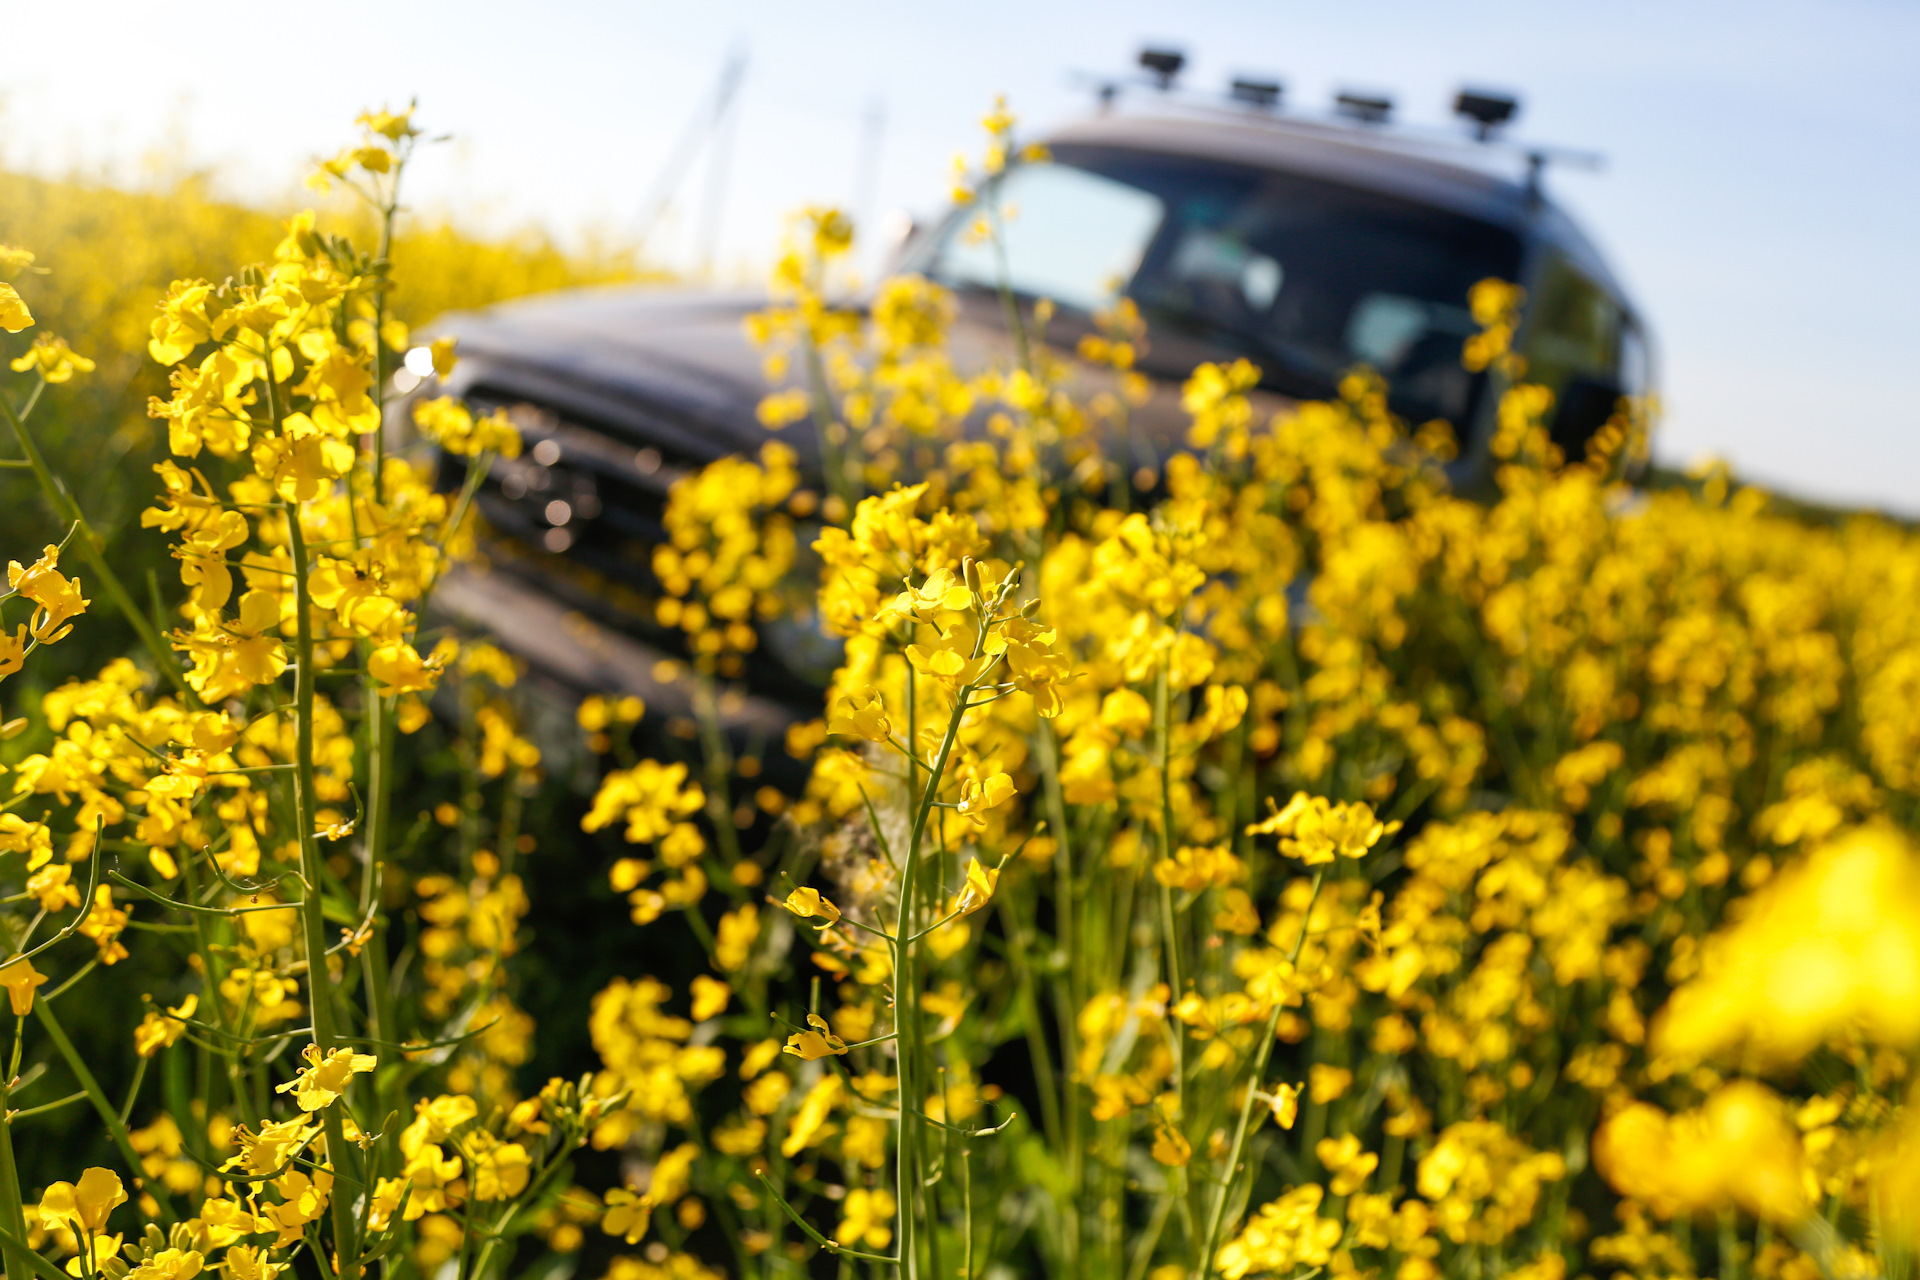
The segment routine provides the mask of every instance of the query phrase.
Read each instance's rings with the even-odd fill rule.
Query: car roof
[[[1100,147],[1209,158],[1226,163],[1299,174],[1395,197],[1485,221],[1558,249],[1587,275],[1625,304],[1625,293],[1597,249],[1569,216],[1535,188],[1494,171],[1488,161],[1502,153],[1468,142],[1435,142],[1387,129],[1240,110],[1172,107],[1148,113],[1111,110],[1073,122],[1049,132],[1043,140],[1052,148]]]

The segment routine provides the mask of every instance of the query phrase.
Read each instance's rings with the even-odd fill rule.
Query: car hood
[[[530,402],[640,446],[655,446],[696,466],[730,454],[758,449],[770,436],[755,415],[767,387],[760,356],[743,333],[743,319],[767,303],[760,293],[621,287],[571,291],[444,317],[431,328],[436,335],[457,336],[459,361],[443,390],[481,402]],[[811,432],[787,432],[781,438],[811,462]]]
[[[627,446],[660,448],[680,469],[695,469],[726,455],[756,451],[772,437],[796,450],[802,470],[818,473],[816,433],[803,427],[773,434],[757,418],[757,405],[770,389],[761,354],[745,335],[744,318],[768,304],[765,293],[628,286],[569,291],[443,317],[431,332],[459,337],[459,362],[442,389],[484,405],[525,402],[616,437]],[[1169,335],[1160,335],[1142,368],[1153,377],[1151,397],[1132,411],[1127,443],[1111,442],[1128,467],[1158,468],[1168,454],[1183,449],[1188,418],[1180,403],[1179,383],[1201,360],[1222,358],[1221,352]],[[963,374],[1007,358],[1009,345],[998,298],[962,294],[948,349]],[[1084,365],[1069,354],[1089,325],[1065,314],[1054,320],[1047,339],[1071,364],[1070,382],[1083,397],[1114,387],[1112,371]],[[1262,390],[1254,395],[1257,408],[1269,413],[1293,402]]]

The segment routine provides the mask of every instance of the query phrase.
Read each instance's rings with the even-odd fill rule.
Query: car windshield
[[[1089,312],[1123,292],[1133,298],[1156,332],[1182,335],[1260,364],[1268,386],[1294,395],[1328,396],[1344,372],[1364,363],[1388,378],[1395,410],[1414,422],[1442,417],[1462,426],[1470,417],[1479,382],[1459,365],[1462,341],[1475,330],[1465,299],[1471,285],[1488,276],[1515,279],[1520,253],[1517,238],[1499,227],[1435,208],[1307,177],[1198,159],[1114,149],[1061,147],[1052,161],[1013,168],[998,185],[1006,275],[1016,293]],[[934,251],[930,274],[955,287],[999,288],[1000,252],[970,217],[959,217]]]

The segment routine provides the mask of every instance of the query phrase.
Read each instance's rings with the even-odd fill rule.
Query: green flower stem
[[[0,395],[0,414],[5,417],[46,500],[63,523],[80,527],[79,549],[90,570],[154,658],[160,674],[172,684],[178,694],[194,709],[203,705],[186,682],[178,657],[168,646],[150,619],[145,615],[103,557],[101,543],[63,483],[52,474],[24,420],[4,395]]]
[[[1077,1040],[1078,1014],[1084,1003],[1083,958],[1076,948],[1075,913],[1079,906],[1074,884],[1070,837],[1059,776],[1059,747],[1050,721],[1042,721],[1037,732],[1044,798],[1056,847],[1054,858],[1056,951],[1068,959],[1065,971],[1052,982],[1063,1072],[1060,1082],[1060,1109],[1064,1122],[1064,1144],[1069,1184],[1077,1189],[1083,1187],[1085,1143],[1080,1132],[1080,1093],[1077,1083],[1079,1052]],[[1076,1195],[1074,1203],[1064,1207],[1063,1265],[1070,1275],[1079,1272],[1081,1208]]]
[[[1739,1242],[1737,1224],[1734,1214],[1730,1209],[1722,1209],[1717,1216],[1717,1229],[1718,1273],[1720,1280],[1740,1280],[1741,1270],[1739,1263]]]
[[[314,644],[311,601],[308,583],[309,565],[298,503],[288,513],[289,546],[295,574],[296,602],[296,745],[295,800],[304,894],[300,905],[314,1040],[323,1054],[339,1045],[336,999],[329,973],[321,887],[325,880],[317,843],[314,768]],[[322,1115],[328,1154],[339,1182],[331,1201],[339,1280],[357,1280],[360,1273],[358,1229],[352,1206],[362,1182],[345,1137],[338,1106],[327,1106]]]
[[[1040,1102],[1042,1132],[1049,1146],[1059,1150],[1063,1128],[1052,1053],[1041,1024],[1040,1002],[1029,953],[1032,928],[1019,916],[1013,895],[996,893],[993,898],[1000,910],[1008,942],[1008,954],[1020,991],[1020,999],[1024,1012],[1020,1020],[1035,1075],[1036,1088]]]
[[[140,1156],[133,1146],[127,1125],[106,1095],[47,1003],[36,999],[33,1011],[108,1130],[119,1153],[135,1178],[140,1178],[143,1167]],[[155,1193],[163,1226],[170,1226],[173,1218],[164,1185],[148,1188]]]
[[[1154,707],[1161,806],[1161,856],[1171,862],[1175,847],[1174,816],[1171,800],[1170,777],[1171,744],[1169,663],[1162,661],[1156,677]],[[1183,998],[1185,988],[1176,914],[1170,886],[1162,883],[1158,886],[1164,954],[1170,989],[1169,1010]],[[1183,1124],[1188,1120],[1185,1089],[1185,1026],[1176,1018],[1169,1017],[1168,1036],[1173,1062],[1173,1083],[1178,1115]],[[1182,1220],[1191,1241],[1193,1216],[1189,1188],[1183,1187],[1177,1198]]]
[[[150,1057],[143,1056],[138,1058],[133,1079],[129,1087],[128,1095],[119,1112],[124,1124],[129,1122],[135,1105],[138,1099],[151,1059]],[[79,1096],[84,1096],[84,1091]]]
[[[369,673],[363,678],[368,717],[368,790],[364,837],[365,865],[361,887],[361,908],[363,913],[377,905],[373,900],[375,869],[383,861],[390,818],[392,782],[392,740],[396,729],[389,700],[381,694],[378,680]]]
[[[972,1201],[971,1146],[963,1141],[961,1149],[962,1171],[963,1230],[963,1260],[960,1274],[964,1280],[971,1280],[974,1273],[973,1206]]]
[[[373,1037],[394,1041],[402,1039],[395,1019],[387,954],[387,927],[377,898],[386,858],[393,786],[393,749],[396,730],[391,699],[381,695],[378,681],[369,673],[364,677],[363,696],[368,709],[367,728],[368,777],[360,908],[362,918],[371,921],[373,930],[360,951],[361,973],[369,1015],[368,1034]],[[373,1076],[374,1115],[385,1115],[404,1101],[393,1094],[403,1084],[400,1075]],[[398,1158],[398,1135],[388,1135],[374,1148],[367,1173],[368,1185],[373,1185],[379,1167]]]
[[[1257,1091],[1262,1080],[1277,1034],[1278,1022],[1284,1006],[1277,999],[1266,1023],[1265,1031],[1249,1075],[1234,1138],[1209,1218],[1202,1252],[1196,1260],[1197,1273],[1204,1278],[1212,1274],[1213,1261],[1226,1206],[1231,1194],[1248,1134]],[[1325,879],[1325,867],[1315,870],[1308,903],[1303,916],[1300,933],[1289,957],[1289,963],[1296,963],[1307,939],[1311,916]]]
[[[897,949],[895,976],[896,1031],[900,1036],[898,1057],[900,1114],[896,1169],[899,1258],[908,1280],[919,1275],[915,1235],[915,1208],[922,1192],[919,1169],[920,1126],[910,1121],[921,1049],[918,1018],[914,943],[904,941]],[[900,938],[910,938],[919,857],[924,833],[973,690],[970,685],[959,691],[940,747],[913,822],[901,877],[895,927]]]
[[[371,1025],[369,1030],[388,1042],[397,1040],[400,1032],[395,1019],[387,954],[387,928],[384,916],[376,916],[372,935],[367,939],[361,954],[362,980],[367,990]],[[394,1097],[396,1091],[404,1091],[404,1077],[398,1073],[389,1074],[383,1085],[380,1074],[373,1075],[374,1115],[383,1116],[396,1109],[404,1099]],[[399,1134],[393,1133],[384,1136],[373,1148],[366,1174],[367,1186],[376,1185],[380,1169],[397,1161]]]
[[[763,1171],[758,1171],[756,1175],[771,1198],[802,1231],[819,1246],[831,1253],[846,1258],[858,1259],[880,1264],[899,1265],[907,1255],[903,1252],[899,1259],[847,1248],[826,1237],[808,1223],[779,1193]]]
[[[212,1022],[223,1033],[228,1033],[227,1011],[219,993],[223,967],[208,935],[206,915],[202,910],[189,910],[188,915],[194,939],[194,951],[200,960],[208,997],[207,1001]],[[237,1054],[223,1054],[233,1100],[243,1121],[258,1120],[250,1105],[242,1067]],[[200,897],[195,857],[188,856],[181,866],[184,892],[189,903],[197,903]],[[216,855],[208,853],[210,860]]]
[[[26,1230],[22,1195],[12,1143],[12,1125],[10,1081],[0,1083],[0,1140],[0,1225],[7,1234],[0,1238],[0,1256],[8,1277],[25,1277],[32,1264],[28,1259],[31,1252],[25,1246]]]
[[[391,1040],[399,1040],[387,971],[385,920],[375,915],[379,904],[371,899],[385,855],[391,804],[394,725],[391,700],[382,696],[377,682],[369,672],[365,677],[365,697],[368,714],[368,800],[364,838],[365,860],[362,883],[362,915],[374,918],[374,931],[362,950],[362,979],[366,988],[372,1035]],[[387,317],[386,296],[400,185],[411,150],[410,138],[395,166],[386,201],[378,206],[381,230],[375,259],[381,282],[373,289],[373,400],[377,423],[371,435],[372,491],[376,503],[384,503],[386,348],[384,329]],[[392,1108],[390,1094],[399,1077],[392,1077],[384,1090],[375,1082],[375,1113],[384,1114]],[[397,1150],[397,1136],[384,1141],[373,1159]],[[461,514],[475,487],[470,485],[461,493]],[[483,476],[483,467],[469,468]],[[372,1185],[372,1170],[366,1180]]]
[[[384,392],[386,379],[384,326],[386,319],[386,289],[395,219],[398,208],[399,183],[405,168],[406,158],[404,152],[396,163],[387,203],[380,207],[381,229],[375,264],[382,282],[373,289],[373,400],[377,423],[371,435],[374,494],[377,501],[384,501],[385,424],[384,419]]]
[[[13,1112],[11,1118],[15,1119],[47,1113],[85,1099],[87,1094],[82,1090],[53,1101]]]
[[[838,499],[844,508],[839,519],[850,520],[853,512],[853,496],[843,445],[835,440],[836,433],[844,430],[834,419],[833,403],[826,373],[818,348],[803,328],[801,339],[802,355],[807,384],[809,413],[815,427],[829,494]]]
[[[301,909],[315,1041],[323,1052],[333,1049],[337,1039],[335,998],[327,977],[325,927],[321,888],[324,878],[317,846],[313,732],[315,647],[312,624],[312,603],[308,587],[309,560],[297,507],[288,517],[290,551],[296,575],[296,666],[295,711],[296,721],[295,806],[303,891]]]
[[[730,882],[733,868],[739,865],[743,857],[737,829],[733,820],[729,782],[734,762],[721,725],[718,701],[711,678],[704,673],[695,671],[694,675],[696,719],[701,733],[706,776],[705,787],[708,817],[727,862]]]
[[[916,672],[909,661],[905,673],[907,727],[905,756],[910,762],[905,781],[909,812],[918,807],[920,800],[920,773],[923,766],[919,758],[917,687]],[[875,832],[880,834],[877,816],[874,820]],[[870,799],[868,805],[871,814],[872,810]],[[885,842],[881,835],[883,847]]]
[[[1154,711],[1161,805],[1161,856],[1171,862],[1175,852],[1174,814],[1171,800],[1170,773],[1171,748],[1170,693],[1167,665],[1163,662],[1156,677]],[[1182,964],[1170,887],[1163,884],[1160,892],[1165,953],[1171,991],[1169,1003],[1177,1003],[1184,995]],[[1176,1031],[1174,1051],[1177,1065],[1183,1056],[1184,1036]]]
[[[489,1274],[490,1264],[497,1249],[511,1241],[517,1220],[528,1207],[539,1202],[557,1176],[571,1169],[570,1161],[563,1155],[557,1152],[528,1187],[506,1207],[491,1229],[485,1233],[486,1242],[482,1247],[471,1272],[462,1273],[462,1280],[476,1280]],[[511,1263],[512,1252],[509,1244],[507,1259]]]
[[[0,1228],[0,1254],[7,1258],[6,1264],[10,1269],[16,1256],[26,1263],[28,1268],[43,1280],[71,1280],[64,1273],[26,1245],[24,1229],[17,1233],[10,1229]],[[11,1165],[10,1138],[0,1137],[0,1141],[7,1141],[6,1158]],[[17,1274],[9,1271],[8,1275]]]
[[[1132,1248],[1132,1260],[1127,1267],[1126,1280],[1144,1280],[1156,1251],[1170,1213],[1171,1197],[1163,1194],[1155,1199],[1149,1223],[1144,1234],[1137,1238]]]

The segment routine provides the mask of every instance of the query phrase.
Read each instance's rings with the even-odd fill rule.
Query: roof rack
[[[1344,130],[1356,143],[1448,151],[1460,159],[1498,154],[1524,164],[1524,184],[1530,195],[1540,196],[1545,169],[1552,164],[1593,171],[1604,166],[1604,157],[1595,152],[1508,139],[1505,132],[1520,112],[1517,96],[1481,87],[1462,87],[1452,102],[1453,113],[1469,124],[1469,133],[1394,121],[1395,102],[1391,95],[1344,90],[1337,94],[1330,109],[1323,113],[1298,110],[1287,103],[1284,82],[1276,77],[1233,75],[1223,93],[1213,94],[1181,88],[1177,82],[1188,61],[1184,50],[1152,45],[1140,50],[1138,72],[1104,76],[1080,71],[1069,78],[1093,89],[1102,114],[1113,110],[1125,93],[1151,90],[1151,100],[1160,105],[1215,114],[1270,127]]]

